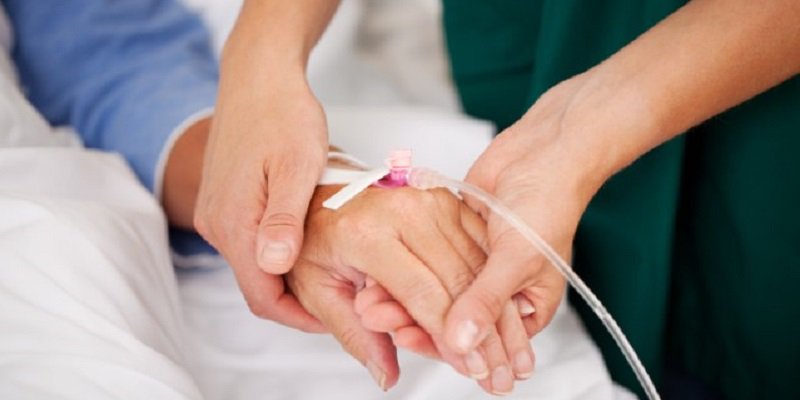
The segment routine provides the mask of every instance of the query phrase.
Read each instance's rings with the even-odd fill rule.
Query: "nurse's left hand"
[[[573,105],[588,77],[580,75],[561,83],[543,95],[519,121],[501,133],[475,163],[468,174],[467,181],[493,194],[527,223],[566,260],[570,259],[572,244],[578,223],[591,198],[607,177],[599,163],[610,149],[602,150],[587,148],[588,140],[581,140],[584,134],[598,134],[612,122],[625,120],[592,114],[584,109],[576,110]],[[534,335],[550,322],[563,296],[566,282],[558,271],[514,229],[480,203],[468,197],[464,200],[488,220],[488,257],[486,265],[469,288],[457,299],[446,317],[445,340],[449,348],[461,354],[471,351],[481,340],[502,315],[504,302],[515,296],[521,296],[531,304],[536,311],[524,320],[528,333]]]
[[[320,203],[339,188],[322,186],[317,189],[307,220],[306,241],[297,264],[286,276],[289,287],[305,308],[328,328],[351,354],[366,366],[381,388],[385,390],[394,385],[399,375],[395,348],[390,335],[373,331],[363,326],[354,304],[355,295],[370,280],[380,283],[398,302],[387,307],[403,307],[408,313],[395,311],[391,314],[407,318],[399,325],[415,325],[415,321],[431,335],[434,352],[461,373],[477,379],[485,390],[500,394],[510,392],[513,386],[514,373],[527,374],[533,369],[532,360],[527,371],[513,370],[508,356],[518,354],[532,355],[522,322],[512,306],[507,320],[495,327],[471,355],[463,358],[445,348],[442,343],[444,317],[453,300],[474,278],[486,257],[479,244],[485,240],[485,221],[446,190],[424,191],[409,188],[389,189],[369,188],[337,211],[320,208]]]

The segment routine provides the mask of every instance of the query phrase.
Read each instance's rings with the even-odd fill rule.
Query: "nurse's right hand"
[[[327,124],[322,108],[308,87],[302,73],[294,77],[284,71],[281,75],[259,74],[258,82],[231,79],[223,73],[217,107],[206,147],[202,178],[194,218],[194,228],[222,254],[232,267],[241,290],[252,312],[257,316],[307,331],[321,331],[321,327],[285,289],[281,275],[292,267],[302,245],[304,220],[309,202],[327,160]],[[263,91],[250,90],[251,85],[268,88]]]
[[[338,0],[321,1],[311,0],[244,0],[234,28],[225,45],[221,59],[221,73],[217,105],[203,165],[203,175],[195,211],[194,226],[229,262],[250,308],[256,315],[293,327],[309,331],[320,331],[322,326],[300,306],[296,299],[285,291],[283,280],[279,275],[291,269],[302,246],[304,220],[310,199],[327,160],[327,126],[323,110],[308,86],[305,75],[309,54],[330,20],[338,4]]]

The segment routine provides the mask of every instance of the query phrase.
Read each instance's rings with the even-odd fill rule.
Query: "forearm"
[[[223,76],[229,70],[235,70],[238,74],[243,73],[250,79],[258,79],[258,82],[247,82],[258,84],[262,81],[278,78],[283,80],[287,77],[302,77],[311,51],[321,36],[336,10],[340,0],[299,0],[293,1],[271,0],[245,0],[235,27],[225,46],[222,57]],[[281,72],[278,76],[263,71]],[[258,70],[248,70],[254,67]]]
[[[565,126],[583,127],[564,133],[575,135],[569,141],[590,158],[603,158],[586,163],[606,178],[632,162],[644,153],[695,125],[768,89],[800,72],[800,2],[785,0],[767,2],[696,0],[689,3],[601,64],[586,73],[581,88],[574,97],[565,117]]]

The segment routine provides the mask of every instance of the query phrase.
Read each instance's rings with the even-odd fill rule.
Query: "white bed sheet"
[[[190,340],[193,345],[194,371],[203,392],[213,399],[252,399],[257,398],[296,399],[481,399],[494,397],[486,394],[472,381],[455,373],[450,367],[401,351],[401,377],[398,386],[385,395],[378,390],[363,368],[339,349],[337,343],[330,336],[302,334],[272,323],[260,321],[250,315],[229,269],[179,272],[179,280]],[[384,150],[404,147],[416,149],[416,163],[445,171],[452,176],[462,176],[491,139],[492,128],[489,124],[452,113],[425,108],[403,107],[347,108],[330,113],[329,122],[332,138],[357,156],[376,165],[385,155]],[[537,369],[530,380],[518,383],[510,399],[604,399],[625,398],[627,394],[615,386],[610,379],[598,350],[585,331],[573,310],[565,305],[558,312],[551,325],[534,339]]]
[[[0,378],[0,398],[35,399],[55,397],[77,399],[112,398],[159,399],[183,398],[234,399],[490,399],[470,380],[456,375],[449,367],[401,352],[402,377],[397,387],[385,395],[377,389],[365,370],[343,352],[330,336],[304,334],[250,316],[228,268],[179,272],[177,284],[169,261],[164,216],[119,157],[75,148],[0,148]],[[377,163],[385,150],[399,146],[415,148],[418,162],[460,177],[488,142],[492,129],[487,123],[468,119],[446,110],[412,105],[375,108],[328,105],[332,139],[372,163]],[[597,350],[570,309],[562,307],[550,327],[534,340],[538,368],[532,379],[519,384],[511,399],[613,399],[627,396],[611,383]],[[31,113],[8,79],[0,91],[8,110],[24,110],[28,117],[15,119],[3,134],[6,145],[64,146],[67,141],[55,140],[54,132]]]
[[[495,130],[491,124],[461,115],[449,76],[442,35],[439,0],[343,0],[336,16],[312,54],[309,67],[309,82],[327,112],[331,142],[373,165],[379,165],[389,149],[412,148],[416,164],[431,167],[453,177],[463,177],[474,160],[489,143]],[[472,382],[453,373],[449,367],[401,353],[401,378],[397,387],[385,395],[376,390],[363,369],[346,356],[333,350],[339,346],[329,337],[298,334],[276,325],[259,321],[249,315],[228,271],[180,272],[181,293],[193,342],[198,343],[196,375],[204,391],[212,398],[361,399],[461,399],[490,398]],[[563,306],[549,328],[535,339],[537,371],[529,381],[519,384],[511,399],[625,399],[632,395],[611,383],[599,352],[571,309]],[[209,26],[216,47],[219,52],[238,12],[241,0],[183,0],[201,15]]]

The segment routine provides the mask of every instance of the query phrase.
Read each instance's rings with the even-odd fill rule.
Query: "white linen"
[[[166,244],[166,224],[158,205],[139,183],[119,156],[71,148],[0,148],[0,336],[0,399],[34,399],[53,398],[76,399],[122,398],[137,399],[200,399],[202,395],[184,367],[181,316],[174,274]]]
[[[186,311],[189,341],[193,346],[193,372],[203,392],[211,399],[315,399],[338,400],[387,399],[421,400],[430,399],[492,399],[497,397],[486,394],[470,379],[457,374],[448,366],[401,351],[400,356],[401,377],[397,386],[386,393],[381,392],[373,382],[364,368],[343,352],[333,338],[327,335],[312,335],[298,332],[273,323],[261,321],[250,315],[242,298],[236,291],[236,283],[229,270],[218,269],[211,271],[179,271],[179,279],[183,303]],[[536,371],[530,380],[517,383],[514,393],[503,398],[514,399],[585,399],[598,400],[619,398],[606,372],[599,354],[580,324],[574,312],[566,308],[561,308],[548,329],[534,339],[537,362]]]
[[[181,272],[178,286],[169,259],[165,221],[156,201],[141,187],[120,157],[76,148],[0,148],[0,398],[29,399],[54,398],[81,399],[106,398],[145,399],[377,399],[467,399],[490,398],[468,379],[456,375],[447,366],[401,353],[402,375],[399,386],[385,395],[376,388],[366,371],[340,349],[329,335],[308,335],[257,319],[249,313],[228,268]],[[413,108],[365,110],[361,119],[354,109],[330,113],[332,133],[369,160],[379,160],[384,149],[405,145],[416,149],[418,162],[459,177],[489,139],[491,128],[486,124],[440,111]],[[509,398],[610,399],[616,394],[597,350],[571,310],[563,306],[549,328],[535,339],[538,371]],[[7,66],[0,78],[0,146],[63,145],[19,93],[4,50],[0,58]],[[392,133],[375,141],[376,131]]]

